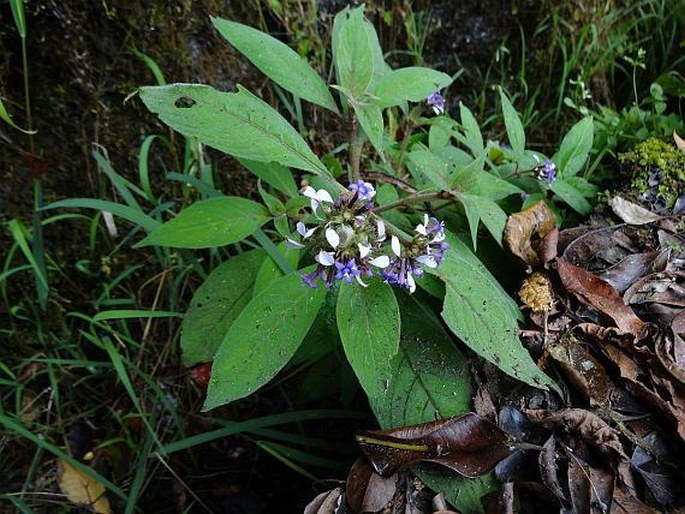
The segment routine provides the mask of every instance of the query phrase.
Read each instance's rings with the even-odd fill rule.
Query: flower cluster
[[[436,115],[442,115],[445,111],[445,99],[438,90],[430,95],[426,99],[426,104],[431,107]]]
[[[544,182],[548,185],[550,185],[555,181],[556,177],[556,167],[554,163],[549,160],[545,160],[541,165],[537,167],[538,172],[537,179],[542,182]]]
[[[310,200],[313,222],[310,227],[300,220],[295,227],[302,240],[287,239],[287,245],[299,249],[308,248],[317,264],[314,271],[302,276],[303,283],[315,289],[321,279],[328,289],[335,281],[356,282],[366,288],[365,278],[379,275],[384,281],[407,289],[412,293],[416,288],[415,278],[423,276],[423,267],[435,268],[439,265],[448,246],[445,242],[444,224],[433,218],[425,217],[424,222],[415,228],[416,234],[410,242],[403,244],[395,234],[391,236],[392,257],[383,253],[383,246],[387,239],[385,223],[371,212],[376,191],[370,183],[359,180],[348,187],[348,192],[334,200],[328,191],[307,186],[300,192]]]

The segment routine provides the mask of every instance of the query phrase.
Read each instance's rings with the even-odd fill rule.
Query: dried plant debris
[[[417,484],[410,467],[427,466],[473,478],[493,470],[502,487],[480,499],[485,514],[522,512],[551,513],[632,513],[685,512],[685,320],[685,216],[651,215],[620,200],[611,202],[623,222],[612,226],[582,227],[559,231],[554,225],[554,216],[542,203],[509,218],[505,241],[530,274],[519,290],[520,305],[527,318],[520,337],[540,366],[560,384],[565,397],[514,383],[487,363],[475,367],[474,413],[415,426],[359,434],[357,440],[364,455],[353,468],[344,490],[336,497],[340,505],[333,512],[431,513],[436,510],[425,500],[436,494]]]

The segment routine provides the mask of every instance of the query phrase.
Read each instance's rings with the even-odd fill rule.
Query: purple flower
[[[349,190],[357,194],[357,198],[362,201],[371,201],[374,196],[375,196],[376,192],[372,184],[361,180],[359,180],[355,183],[351,183],[348,187]]]
[[[538,181],[546,182],[549,186],[553,183],[556,177],[556,167],[554,163],[549,160],[545,160],[539,168],[539,171],[537,177]]]
[[[435,91],[437,92],[433,93],[426,98],[426,102],[428,106],[432,107],[433,110],[436,115],[444,114],[445,110],[445,100],[439,91]]]
[[[353,277],[359,277],[360,272],[356,265],[354,257],[345,262],[340,262],[336,261],[334,264],[337,271],[335,275],[335,280],[344,280],[348,283],[350,283]]]

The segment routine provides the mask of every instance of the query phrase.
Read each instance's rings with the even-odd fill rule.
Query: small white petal
[[[333,203],[333,199],[328,191],[324,189],[321,189],[317,191],[316,196],[317,194],[317,199],[321,202]]]
[[[444,232],[436,232],[436,234],[432,240],[431,243],[437,243],[441,242],[445,240],[446,236]]]
[[[364,283],[360,276],[361,275],[356,275],[358,276],[355,276],[356,281],[363,287],[368,287],[368,284]]]
[[[332,266],[335,261],[334,255],[329,252],[322,250],[316,255],[315,259],[318,263],[324,266]]]
[[[399,257],[401,252],[401,247],[399,239],[395,236],[393,235],[391,239],[391,247],[394,254]]]
[[[390,263],[390,259],[389,257],[385,255],[381,255],[369,261],[370,264],[376,267],[383,269],[388,267]]]
[[[305,224],[303,222],[299,221],[296,225],[296,229],[298,233],[304,237],[307,231]]]
[[[300,191],[302,195],[312,199],[318,199],[316,190],[314,190],[314,188],[310,186],[306,186]]]
[[[428,235],[427,234],[427,230],[426,227],[422,224],[418,224],[415,229],[415,233],[416,232],[424,236]]]
[[[409,290],[410,294],[414,293],[416,289],[416,284],[414,279],[412,275],[411,274],[407,274],[407,283],[409,286]]]
[[[286,244],[288,247],[295,249],[301,249],[306,247],[302,244],[292,239],[288,238],[287,237]]]
[[[368,256],[371,250],[370,246],[359,243],[358,245],[360,258],[363,259],[367,256]]]
[[[383,220],[378,220],[377,223],[377,230],[378,240],[381,241],[385,239],[386,235],[386,229],[385,224]]]
[[[438,263],[436,259],[431,255],[422,255],[418,257],[417,256],[416,260],[427,267],[433,269],[438,267]]]
[[[336,249],[340,243],[340,237],[336,231],[332,228],[326,228],[325,235],[328,242],[331,246],[332,248]]]

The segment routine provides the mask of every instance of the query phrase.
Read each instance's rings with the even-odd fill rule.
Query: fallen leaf
[[[651,269],[652,265],[659,254],[657,251],[650,252],[627,255],[617,263],[602,271],[597,273],[598,277],[611,285],[619,294],[623,293],[638,280],[647,274]]]
[[[399,470],[419,462],[433,462],[447,467],[462,475],[473,478],[486,474],[494,468],[498,462],[509,455],[508,436],[495,425],[474,413],[468,413],[458,417],[389,430],[364,432],[358,434],[355,439],[364,453],[369,459],[377,473],[384,476],[390,475]]]
[[[563,502],[567,502],[568,498],[566,493],[562,487],[558,477],[559,468],[557,464],[556,445],[556,440],[553,434],[547,440],[538,456],[539,469],[543,484],[559,499]]]
[[[90,507],[95,514],[111,514],[111,509],[110,504],[105,494],[105,487],[98,481],[73,466],[67,461],[63,459],[59,459],[58,483],[59,487],[71,502],[78,505],[84,505]]]
[[[537,253],[532,247],[532,238],[536,235],[542,238],[556,227],[554,214],[544,202],[540,201],[528,208],[520,212],[509,216],[506,223],[504,234],[504,239],[512,253],[520,258],[528,265],[537,265],[540,261]]]
[[[303,514],[335,514],[338,510],[341,501],[342,489],[339,487],[329,491],[323,492],[314,498],[305,508]]]
[[[630,307],[624,304],[623,300],[613,287],[591,273],[568,262],[561,258],[556,258],[556,263],[559,276],[566,291],[577,297],[581,302],[598,310],[611,318],[620,330],[633,334],[638,338],[642,336],[644,329],[644,323],[638,318]]]
[[[680,151],[685,151],[685,140],[679,136],[675,130],[674,130],[672,135],[675,143],[677,147]]]
[[[632,202],[626,200],[619,196],[613,196],[608,202],[615,214],[623,221],[632,225],[644,225],[658,220],[662,217]]]
[[[605,405],[607,401],[609,384],[606,373],[602,365],[581,343],[572,333],[567,333],[556,342],[549,343],[545,348],[546,353],[554,360],[568,379],[589,403],[591,407],[599,407]]]
[[[631,458],[631,466],[643,479],[655,500],[662,506],[672,506],[677,498],[681,493],[681,488],[679,484],[679,478],[672,467],[665,464],[671,460],[674,454],[667,441],[655,431],[643,437],[642,442],[644,447],[636,446]],[[649,449],[649,454],[644,448]]]
[[[384,477],[375,472],[366,458],[360,457],[353,465],[348,474],[346,484],[347,502],[354,512],[375,512],[383,510],[392,500],[397,489],[396,484],[398,478],[397,473],[387,477]]]

